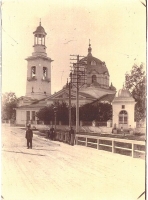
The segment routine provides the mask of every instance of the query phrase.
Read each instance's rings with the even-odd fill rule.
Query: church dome
[[[124,85],[123,88],[119,90],[118,95],[118,97],[127,98],[127,97],[131,97],[131,93],[125,88],[124,89]]]
[[[32,33],[34,34],[39,34],[46,35],[45,29],[41,26],[41,21],[39,25],[36,29],[37,30]]]
[[[105,72],[108,76],[109,74],[108,70],[105,63],[106,62],[104,62],[97,58],[92,56],[91,50],[92,52],[91,44],[89,44],[88,53],[88,55],[80,60],[80,65],[82,62],[83,66],[85,63],[87,66],[87,71],[88,73],[93,70],[94,70],[98,73],[101,74],[105,74]]]

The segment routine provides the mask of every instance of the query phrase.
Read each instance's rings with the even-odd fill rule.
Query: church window
[[[128,115],[127,111],[123,110],[119,113],[119,124],[127,124],[128,122]]]
[[[91,61],[91,65],[96,65],[96,63],[93,59],[93,61]]]
[[[47,77],[47,68],[45,67],[43,67],[43,79],[46,79]]]
[[[32,111],[32,120],[35,121],[35,111]]]
[[[125,105],[122,105],[122,109],[125,109]]]
[[[93,74],[92,79],[92,83],[96,82],[96,78],[97,79],[95,74],[94,76]]]
[[[34,65],[31,69],[31,76],[32,78],[36,76],[36,67]]]
[[[30,119],[30,111],[26,111],[26,117],[27,123]]]

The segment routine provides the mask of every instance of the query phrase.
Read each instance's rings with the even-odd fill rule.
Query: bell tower
[[[45,39],[47,34],[44,29],[41,25],[41,21],[39,24],[39,25],[33,33],[34,35],[34,46],[33,44],[34,51],[31,56],[25,59],[28,62],[27,67],[27,71],[26,90],[26,95],[24,96],[30,97],[33,99],[41,99],[46,97],[47,96],[51,95],[51,62],[54,61],[50,59],[52,58],[47,57]]]

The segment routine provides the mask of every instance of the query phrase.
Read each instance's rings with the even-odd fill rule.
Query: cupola
[[[34,35],[34,46],[33,44],[34,50],[33,55],[37,55],[41,54],[45,56],[46,54],[45,38],[47,34],[45,31],[45,30],[41,25],[41,20],[39,24],[39,25],[33,33]]]
[[[124,85],[123,84],[123,88],[119,90],[118,94],[118,98],[119,97],[123,98],[132,97],[131,93],[126,89]]]

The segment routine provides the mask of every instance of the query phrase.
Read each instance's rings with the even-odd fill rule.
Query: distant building
[[[34,37],[34,51],[30,57],[26,58],[28,62],[27,69],[26,94],[24,97],[20,97],[19,100],[18,106],[16,109],[16,124],[25,124],[29,121],[34,124],[36,124],[38,120],[35,115],[40,109],[44,107],[52,104],[56,101],[64,101],[69,103],[69,88],[68,83],[59,91],[52,95],[51,94],[51,62],[52,62],[51,58],[47,57],[46,50],[45,41],[46,33],[40,22],[40,24],[34,33],[33,31]],[[88,55],[80,60],[79,63],[80,69],[82,65],[86,76],[79,74],[79,83],[81,87],[79,91],[79,104],[82,105],[96,101],[103,102],[107,102],[111,103],[115,96],[116,92],[116,88],[112,84],[109,84],[110,80],[110,75],[105,63],[98,59],[92,56],[92,51],[91,44],[89,44]],[[76,72],[75,65],[74,69],[71,75],[72,75],[72,83],[71,94],[72,104],[75,104],[76,100],[76,89],[75,84],[76,84],[75,80]]]

